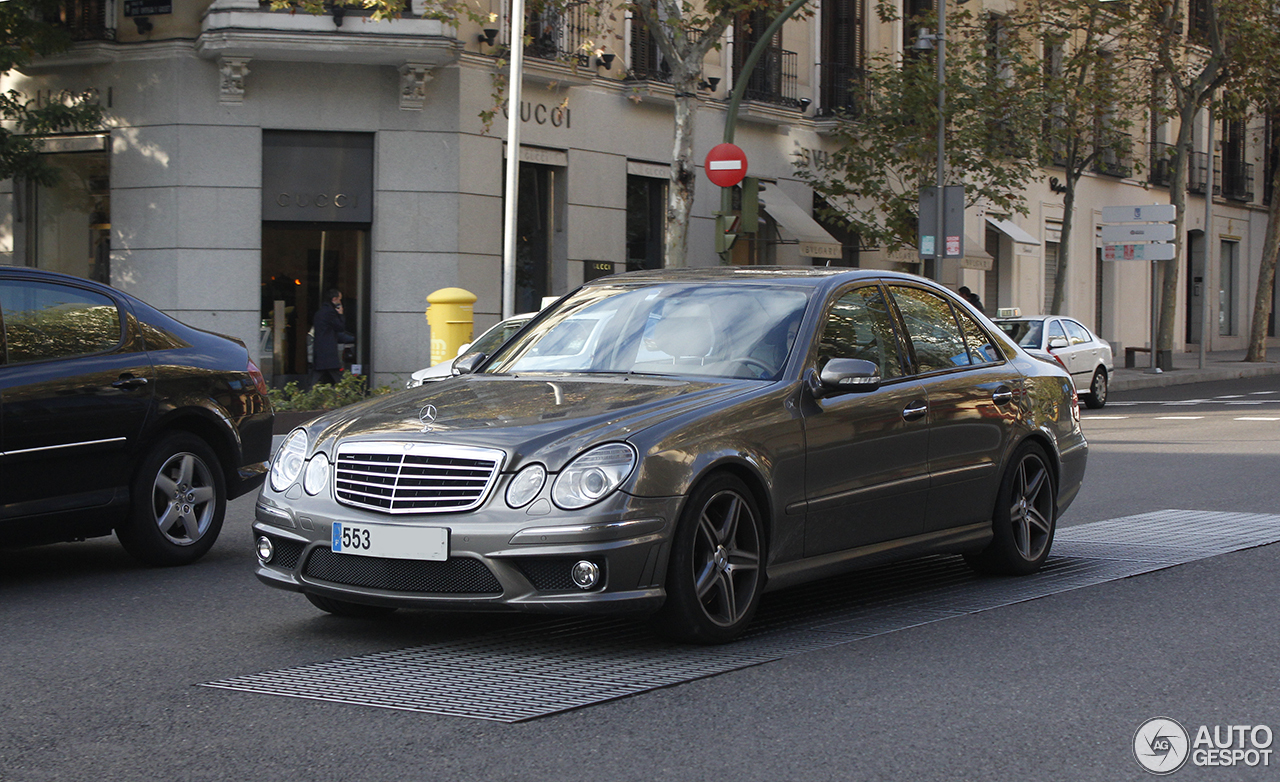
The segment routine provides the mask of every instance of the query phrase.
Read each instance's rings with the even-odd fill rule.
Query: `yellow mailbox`
[[[462,345],[471,341],[473,330],[473,306],[478,296],[461,288],[444,288],[427,295],[428,308],[425,315],[430,328],[431,364],[435,365],[443,361],[450,361],[455,358],[458,350]]]

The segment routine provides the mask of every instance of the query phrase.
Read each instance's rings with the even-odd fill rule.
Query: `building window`
[[[1059,243],[1046,241],[1044,253],[1044,288],[1043,313],[1052,315],[1052,304],[1057,275],[1059,252]]]
[[[821,7],[821,45],[820,78],[821,90],[818,113],[827,117],[839,112],[854,115],[858,114],[858,100],[865,61],[865,20],[862,0],[827,0]]]
[[[49,187],[28,183],[25,188],[27,228],[25,254],[26,265],[47,269],[106,283],[110,282],[110,236],[111,232],[109,158],[105,150],[46,155],[45,160],[57,173],[57,182]]]
[[[782,33],[781,28],[772,38],[750,74],[744,94],[744,99],[790,106],[800,106],[797,97],[798,73],[798,53],[782,49]],[[767,11],[760,10],[739,14],[734,23],[733,63],[735,76],[741,73],[750,54],[773,19]]]
[[[627,271],[662,268],[663,264],[666,181],[648,177],[629,175],[627,179],[627,221],[626,225]]]
[[[909,56],[923,56],[924,52],[913,48],[919,34],[924,27],[926,20],[932,17],[934,10],[934,0],[903,0],[902,18],[903,22],[903,52]]]
[[[1236,334],[1236,297],[1238,253],[1238,242],[1223,240],[1220,245],[1219,266],[1220,285],[1219,290],[1218,333],[1224,337]]]
[[[1221,187],[1220,191],[1226,199],[1248,202],[1253,199],[1253,164],[1247,163],[1246,132],[1244,120],[1226,120],[1222,125]]]

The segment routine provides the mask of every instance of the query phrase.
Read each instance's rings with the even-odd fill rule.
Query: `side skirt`
[[[766,592],[875,565],[932,554],[977,552],[984,548],[993,537],[991,522],[984,522],[871,545],[780,564],[769,568]]]

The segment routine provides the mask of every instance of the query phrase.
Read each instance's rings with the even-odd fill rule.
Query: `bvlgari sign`
[[[267,221],[369,223],[372,219],[373,134],[306,131],[263,131],[262,220]]]

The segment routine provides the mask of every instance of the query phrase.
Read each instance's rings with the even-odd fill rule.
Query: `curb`
[[[1214,381],[1256,377],[1280,374],[1280,363],[1271,362],[1259,363],[1238,362],[1214,363],[1202,369],[1196,368],[1177,368],[1158,374],[1148,374],[1146,370],[1136,369],[1119,369],[1114,371],[1111,379],[1110,392],[1171,386]]]

